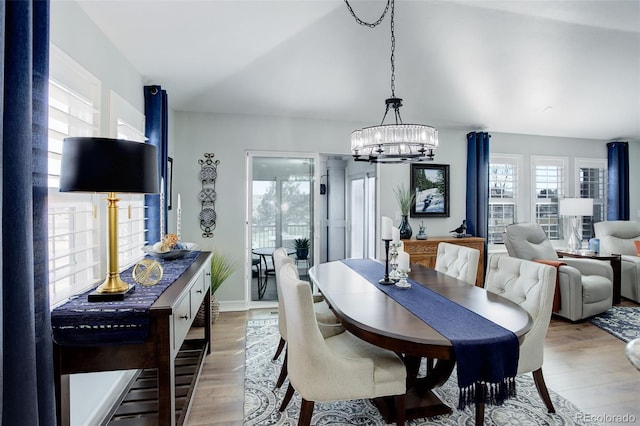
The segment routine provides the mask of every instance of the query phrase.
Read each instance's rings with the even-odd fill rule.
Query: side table
[[[604,256],[584,254],[573,252],[569,252],[561,250],[556,250],[558,257],[563,258],[561,257],[580,258],[591,259],[605,261],[609,261],[613,271],[613,304],[615,305],[620,304],[621,300],[621,254],[613,254],[609,256]]]

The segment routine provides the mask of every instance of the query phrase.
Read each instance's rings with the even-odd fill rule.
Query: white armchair
[[[580,320],[606,311],[612,306],[613,290],[613,270],[608,262],[587,259],[565,258],[561,261],[567,264],[558,267],[558,282],[561,308],[555,313],[572,321]],[[510,256],[526,260],[545,260],[558,261],[559,259],[556,252],[541,226],[533,223],[507,225],[504,237],[505,245]]]
[[[442,242],[439,242],[438,247],[436,261],[434,269],[448,275],[462,280],[471,285],[475,285],[476,281],[478,265],[480,256],[480,251],[476,249],[464,246]]]
[[[640,222],[634,221],[603,221],[594,224],[595,235],[600,241],[600,255],[607,256],[614,254],[621,254],[621,295],[626,298],[640,302],[640,257],[638,256],[634,241],[640,241]]]

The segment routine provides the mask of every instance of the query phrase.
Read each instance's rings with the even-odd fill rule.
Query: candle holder
[[[389,255],[390,239],[383,239],[385,247],[385,274],[384,278],[379,280],[379,284],[385,285],[389,285],[394,284],[394,281],[390,279],[389,274]]]
[[[395,284],[397,287],[405,289],[411,288],[411,285],[407,280],[409,270],[400,269],[399,271],[398,269],[399,276],[399,280]]]
[[[398,253],[398,248],[402,245],[398,242],[396,243],[390,243],[390,259],[391,271],[389,274],[389,278],[394,281],[398,281],[400,278],[399,272],[397,271],[398,263],[397,259]]]

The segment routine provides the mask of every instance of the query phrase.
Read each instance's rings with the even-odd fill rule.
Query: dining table
[[[407,368],[407,392],[405,406],[406,419],[410,419],[449,414],[453,411],[451,407],[433,391],[443,385],[451,376],[456,365],[456,353],[452,341],[439,332],[428,322],[420,318],[382,290],[379,286],[348,265],[345,260],[328,262],[313,266],[309,271],[310,280],[321,293],[346,330],[371,344],[394,351],[402,357]],[[484,289],[418,264],[411,264],[407,279],[412,286],[403,290],[411,298],[428,298],[431,293],[417,290],[416,286],[421,286],[446,299],[513,333],[520,341],[533,324],[527,311],[512,301]],[[394,422],[395,412],[392,398],[378,398],[373,401],[387,422]],[[426,374],[419,375],[420,363],[425,357],[428,361]],[[476,404],[476,420],[483,415],[484,405],[479,412]],[[380,279],[385,274],[382,266]],[[467,320],[474,317],[464,316]]]
[[[252,249],[252,254],[258,256],[260,260],[259,262],[258,283],[258,299],[263,299],[267,286],[269,276],[275,276],[275,270],[273,267],[269,267],[268,257],[272,259],[276,247],[261,247]],[[297,252],[292,248],[285,248],[288,257]],[[262,264],[264,264],[264,269],[262,269]],[[273,266],[273,262],[271,259],[271,263]],[[259,272],[263,272],[262,276]]]

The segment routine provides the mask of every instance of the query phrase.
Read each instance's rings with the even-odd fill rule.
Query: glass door
[[[375,196],[376,186],[375,177],[367,175],[363,177],[356,177],[351,179],[350,190],[350,225],[349,252],[348,257],[355,258],[375,258]]]
[[[251,181],[249,204],[249,215],[252,265],[250,289],[250,301],[255,302],[277,301],[277,295],[273,265],[272,252],[276,247],[285,247],[298,267],[301,278],[305,279],[314,255],[314,207],[315,157],[290,156],[279,154],[275,156],[264,156],[257,154],[249,157]],[[308,241],[309,248],[306,255],[301,251],[296,251],[296,243],[300,244]]]

